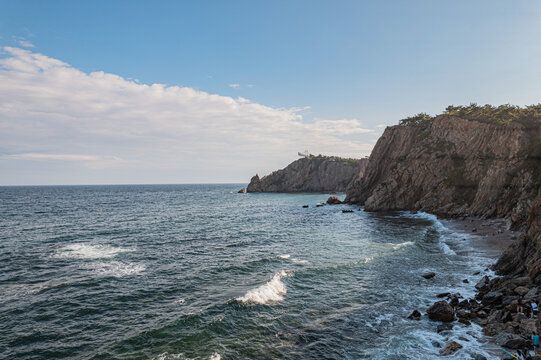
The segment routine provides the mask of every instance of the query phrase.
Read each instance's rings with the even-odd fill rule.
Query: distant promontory
[[[275,171],[261,178],[257,174],[252,178],[247,188],[247,192],[280,192],[287,193],[310,192],[342,192],[356,180],[362,177],[365,168],[369,159],[352,159],[320,155],[316,156],[312,155],[307,155],[293,162],[283,169]]]

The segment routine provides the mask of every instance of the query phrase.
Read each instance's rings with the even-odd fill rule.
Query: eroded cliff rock
[[[471,215],[506,218],[516,227],[524,223],[527,218],[541,180],[541,135],[539,122],[512,122],[505,124],[468,120],[448,115],[439,115],[434,120],[411,126],[399,125],[387,128],[373,150],[363,176],[348,187],[346,201],[350,203],[363,204],[366,210],[420,210],[448,216]]]
[[[368,159],[347,159],[336,157],[320,156],[310,156],[299,159],[290,164],[285,168],[274,172],[261,178],[256,174],[251,180],[247,188],[247,192],[335,192],[345,191],[348,185],[363,175]]]

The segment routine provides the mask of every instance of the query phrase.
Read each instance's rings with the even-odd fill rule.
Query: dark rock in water
[[[475,286],[475,288],[479,291],[483,291],[486,289],[487,289],[490,279],[488,276],[484,276]]]
[[[470,355],[472,356],[472,360],[486,360],[488,359],[484,356],[480,354],[472,354],[474,355]]]
[[[443,298],[448,296],[452,293],[448,292],[443,292],[445,293],[440,293],[435,296],[438,298]]]
[[[421,316],[421,314],[418,310],[414,310],[408,317],[408,319],[415,320],[420,320]]]
[[[434,277],[436,274],[433,272],[427,272],[429,273],[422,274],[422,277],[426,279],[430,279]]]
[[[353,210],[348,210],[344,209],[343,211],[342,209],[342,213],[353,213]]]
[[[472,323],[464,318],[460,318],[458,321],[458,322],[463,324],[467,326],[470,326],[471,324]]]
[[[310,207],[308,206],[310,205],[304,205],[301,207],[306,208]]]
[[[519,349],[528,348],[530,341],[516,334],[506,333],[504,332],[497,335],[495,340],[498,345],[504,347],[512,349]]]
[[[462,280],[463,283],[469,283],[469,280],[467,279]]]
[[[435,321],[450,322],[455,321],[454,311],[453,307],[445,301],[438,301],[431,306],[427,311],[427,313],[430,319]]]
[[[453,329],[453,324],[447,323],[443,324],[441,324],[437,326],[437,333],[440,333],[444,331],[449,331]]]
[[[238,193],[245,193],[245,188],[243,188],[239,190]]]
[[[462,336],[457,339],[464,341],[469,342],[470,340]]]
[[[480,271],[477,271],[473,273],[474,276],[477,275],[481,274],[480,273]]]
[[[333,205],[336,204],[341,204],[343,203],[339,198],[335,196],[332,196],[327,199],[327,204]]]
[[[450,341],[452,342],[447,343],[445,347],[439,351],[440,355],[445,356],[451,355],[462,348],[464,347],[458,343],[454,341]]]

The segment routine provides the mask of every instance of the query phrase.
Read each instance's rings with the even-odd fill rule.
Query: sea
[[[237,193],[245,184],[197,185],[145,185],[0,187],[0,359],[355,359],[435,359],[446,342],[456,340],[464,347],[446,359],[467,359],[480,354],[488,359],[501,358],[477,325],[456,324],[452,331],[436,333],[437,324],[424,316],[417,321],[406,318],[415,308],[424,313],[442,292],[459,293],[466,298],[475,295],[474,284],[486,274],[493,275],[489,268],[494,259],[475,248],[473,236],[447,227],[432,214],[407,212],[373,213],[351,205],[315,206],[332,194],[295,194]],[[420,275],[433,271],[436,277],[426,280]]]

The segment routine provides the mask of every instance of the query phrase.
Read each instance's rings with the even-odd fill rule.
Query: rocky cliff
[[[336,157],[320,156],[310,156],[299,159],[290,164],[285,168],[274,172],[261,178],[256,174],[251,180],[247,188],[247,192],[335,192],[345,191],[348,185],[363,175],[364,169],[369,159],[347,159]]]
[[[366,210],[420,210],[447,216],[473,215],[487,217],[499,217],[508,219],[513,227],[521,227],[528,217],[541,181],[541,129],[538,121],[514,121],[502,123],[487,121],[469,120],[450,115],[440,115],[431,120],[388,127],[378,141],[372,152],[363,177],[348,186],[346,202],[364,204]]]

